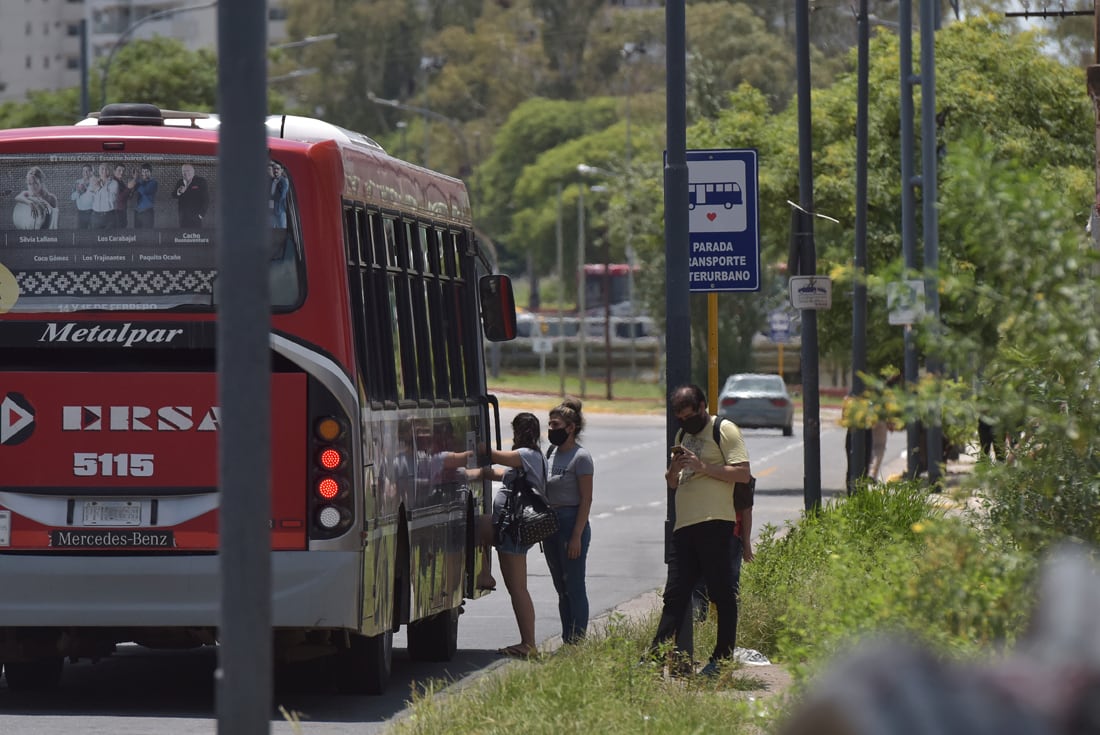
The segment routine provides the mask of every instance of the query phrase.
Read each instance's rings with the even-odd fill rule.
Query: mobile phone
[[[680,445],[674,445],[671,449],[671,456],[674,457],[678,456],[684,453],[685,449]]]

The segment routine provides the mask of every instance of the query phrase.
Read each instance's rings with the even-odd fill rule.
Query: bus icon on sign
[[[689,185],[689,210],[693,210],[698,205],[722,205],[726,210],[743,204],[743,197],[740,185],[735,182],[727,182],[723,183],[698,183]]]

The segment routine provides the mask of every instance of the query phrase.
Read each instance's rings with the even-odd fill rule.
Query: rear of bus
[[[46,688],[59,682],[64,658],[104,657],[123,641],[168,648],[214,644],[219,617],[218,434],[215,315],[218,184],[216,132],[199,128],[122,124],[0,132],[0,413],[0,663],[11,689]],[[340,246],[340,167],[315,168],[309,144],[272,140],[272,159],[310,185],[291,191],[280,221],[273,204],[270,273],[273,320],[271,394],[273,623],[303,650],[350,639],[364,630],[363,475],[362,435],[345,285],[318,280],[334,266],[306,262],[298,200],[318,205],[309,231]],[[382,688],[389,663],[374,646],[366,645],[367,689]]]

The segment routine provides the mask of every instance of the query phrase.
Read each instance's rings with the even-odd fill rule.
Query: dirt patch
[[[753,689],[738,691],[740,695],[757,699],[767,698],[785,692],[792,683],[792,677],[785,667],[775,664],[760,666],[745,666],[737,670],[733,675],[734,679],[738,679],[760,683]]]

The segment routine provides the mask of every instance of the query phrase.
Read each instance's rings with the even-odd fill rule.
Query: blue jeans
[[[581,553],[577,559],[568,558],[568,545],[573,533],[579,508],[575,506],[555,508],[559,524],[559,531],[542,543],[551,578],[558,595],[558,604],[562,627],[562,638],[565,643],[575,643],[585,637],[589,619],[589,603],[586,590],[586,560],[591,538],[591,524],[586,524],[581,539]]]

